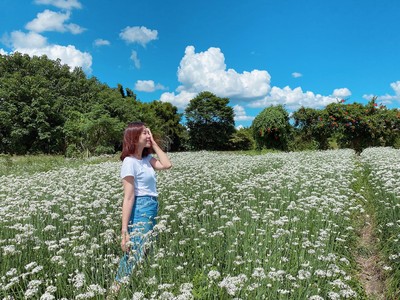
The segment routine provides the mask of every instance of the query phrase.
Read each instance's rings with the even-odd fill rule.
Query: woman
[[[155,141],[150,130],[141,122],[134,122],[129,124],[124,133],[121,157],[122,162],[121,172],[124,194],[122,209],[121,247],[124,254],[120,262],[116,277],[118,285],[127,280],[135,265],[141,261],[145,253],[145,247],[156,221],[158,206],[155,170],[169,169],[172,165],[168,157]],[[158,158],[153,157],[150,153],[155,153]]]

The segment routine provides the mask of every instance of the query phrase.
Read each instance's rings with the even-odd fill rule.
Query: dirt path
[[[385,284],[383,275],[382,264],[377,246],[378,242],[376,237],[374,236],[373,221],[370,215],[365,214],[364,225],[361,229],[359,243],[357,248],[356,259],[359,266],[359,278],[368,297],[375,300],[385,300]]]
[[[359,219],[356,221],[359,235],[358,242],[356,248],[355,259],[358,265],[358,277],[369,299],[374,300],[386,300],[386,287],[383,269],[383,262],[378,248],[379,243],[378,239],[375,235],[375,223],[374,208],[371,204],[371,200],[373,200],[374,194],[370,187],[368,180],[368,174],[363,167],[362,170],[356,174],[357,182],[353,185],[353,189],[364,197],[364,201],[362,203],[364,210],[363,214],[359,215]]]

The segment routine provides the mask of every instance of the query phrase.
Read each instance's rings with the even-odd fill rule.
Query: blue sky
[[[350,102],[366,103],[373,95],[378,96],[378,102],[393,108],[400,107],[400,1],[394,0],[340,0],[332,1],[310,0],[276,0],[218,1],[128,0],[0,0],[0,54],[8,54],[17,51],[33,55],[45,54],[52,59],[60,58],[66,65],[82,67],[89,76],[94,76],[111,87],[116,87],[118,83],[133,90],[141,101],[146,102],[154,100],[169,101],[183,111],[188,102],[201,91],[210,91],[220,97],[228,97],[236,115],[236,125],[249,126],[256,115],[263,109],[272,104],[283,104],[289,112],[302,106],[319,108],[343,98]]]

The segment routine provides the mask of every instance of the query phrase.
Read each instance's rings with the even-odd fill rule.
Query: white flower
[[[142,292],[134,292],[132,298],[132,300],[139,300],[144,299],[144,293]]]
[[[309,278],[311,277],[311,273],[309,271],[301,269],[301,270],[298,271],[298,277],[300,280],[304,280]]]
[[[165,291],[159,296],[159,299],[162,300],[173,300],[175,298],[173,293]]]
[[[28,264],[25,266],[25,269],[29,271],[30,270],[37,266],[37,263],[36,262],[32,262]]]
[[[46,291],[42,296],[41,294],[40,300],[51,300],[55,299],[55,296],[50,293]]]
[[[12,277],[10,276],[15,276],[13,275],[17,274],[17,269],[13,268],[10,269],[10,270],[6,272],[6,275]]]
[[[222,280],[223,281],[218,284],[219,287],[224,288],[226,289],[228,294],[232,296],[233,296],[242,288],[244,284],[247,280],[247,276],[244,274],[240,274],[237,276],[231,276],[229,275]]]
[[[73,286],[77,289],[78,289],[84,286],[85,282],[85,275],[83,273],[79,273],[77,272],[75,276],[74,276],[72,280]]]
[[[213,281],[218,279],[221,275],[220,272],[219,272],[216,270],[212,270],[208,272],[208,278]]]
[[[43,229],[44,232],[53,231],[57,229],[54,225],[48,224],[50,225],[48,225],[44,228]]]
[[[7,246],[2,246],[4,256],[11,255],[15,253],[16,252],[16,248],[15,245],[5,245]]]
[[[338,300],[340,299],[340,295],[338,293],[334,292],[330,291],[332,292],[328,292],[328,298],[332,300]]]
[[[390,266],[384,265],[383,268],[385,271],[391,271],[392,269],[392,267]]]
[[[254,278],[258,278],[262,279],[266,278],[266,276],[263,268],[259,267],[253,270],[252,277]]]
[[[38,291],[38,287],[41,285],[42,281],[40,280],[33,280],[28,283],[27,289],[24,294],[25,298],[28,299],[34,296],[35,296]]]

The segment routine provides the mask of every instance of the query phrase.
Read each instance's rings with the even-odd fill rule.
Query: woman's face
[[[145,127],[144,127],[139,137],[138,144],[146,148],[149,148],[151,145],[150,139],[150,135],[149,130]]]

